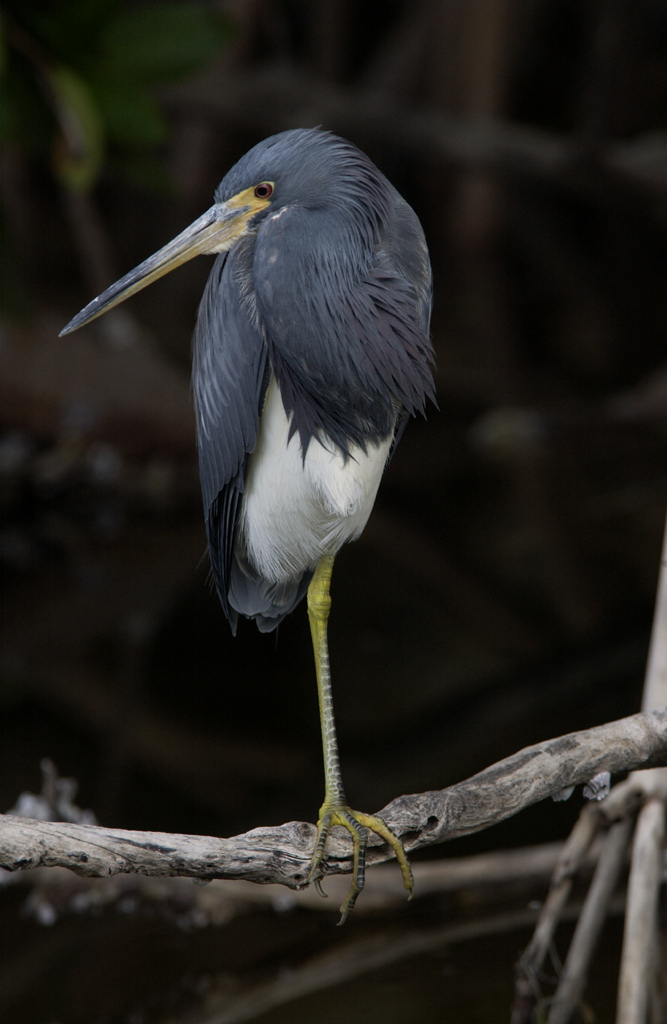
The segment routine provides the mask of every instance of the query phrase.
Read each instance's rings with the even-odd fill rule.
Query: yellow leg
[[[322,891],[316,875],[324,855],[326,841],[332,826],[341,825],[350,832],[354,847],[353,879],[349,892],[341,907],[341,924],[345,921],[364,885],[367,836],[368,829],[381,836],[393,849],[401,868],[404,884],[410,899],[413,892],[413,876],[402,844],[380,817],[351,810],[346,801],[341,776],[333,707],[327,636],[327,626],[331,604],[330,585],[334,560],[334,556],[325,556],[319,561],[309,587],[307,597],[308,611],[315,659],[325,771],[325,800],[320,809],[316,840],[309,873],[309,881],[315,881],[318,891]]]

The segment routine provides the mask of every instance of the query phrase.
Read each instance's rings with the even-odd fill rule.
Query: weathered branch
[[[604,769],[613,773],[667,764],[667,707],[531,746],[448,789],[406,796],[394,800],[380,813],[410,851],[480,830],[509,817],[569,785],[582,784]],[[245,879],[259,883],[278,882],[296,889],[304,885],[315,835],[314,825],[292,822],[276,828],[262,827],[232,839],[131,831],[0,815],[0,865],[11,871],[44,866],[62,866],[84,875],[105,877],[123,872],[151,875],[176,875],[207,879]],[[352,868],[349,841],[334,834],[328,843],[324,874],[347,873]],[[374,836],[370,837],[369,862],[388,860],[391,851]]]

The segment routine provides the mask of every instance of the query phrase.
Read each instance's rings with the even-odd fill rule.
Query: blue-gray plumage
[[[193,346],[193,377],[201,483],[211,566],[221,604],[234,632],[239,614],[254,619],[261,632],[273,630],[307,593],[320,703],[326,786],[308,880],[318,881],[330,826],[343,824],[354,840],[354,880],[342,908],[344,921],[363,886],[367,828],[381,836],[397,854],[406,888],[412,893],[412,877],[403,846],[380,818],[352,810],[346,802],[338,761],[326,634],[330,603],[329,587],[334,557],[342,544],[359,536],[370,514],[384,469],[408,417],[424,410],[426,398],[433,397],[432,352],[428,333],[431,303],[431,274],[425,238],[416,215],[371,161],[351,143],[318,129],[286,131],[255,146],[228,172],[216,192],[214,205],[184,232],[93,301],[62,332],[74,330],[198,253],[218,253],[199,308]]]
[[[254,448],[262,405],[271,372],[275,375],[292,433],[296,433],[304,456],[312,444],[334,445],[348,455],[351,445],[362,449],[391,437],[407,416],[423,410],[426,396],[433,397],[428,330],[431,300],[430,266],[423,233],[415,214],[369,159],[352,144],[320,130],[294,130],[272,137],[252,149],[228,173],[215,194],[221,203],[261,180],[274,182],[271,206],[254,218],[253,230],[230,251],[218,256],[204,293],[195,330],[193,380],[198,419],[200,468],[211,563],[219,597],[234,629],[237,612],[255,618],[260,630],[272,630],[303,596],[315,563],[278,582],[264,579],[250,560],[236,530],[248,459]]]

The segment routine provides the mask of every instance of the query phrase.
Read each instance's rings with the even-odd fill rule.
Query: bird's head
[[[251,149],[231,169],[217,188],[214,205],[173,240],[99,295],[68,323],[60,335],[69,333],[91,321],[198,254],[226,252],[249,233],[254,232],[269,214],[293,206],[322,210],[329,209],[337,217],[353,221],[356,229],[370,240],[377,231],[388,205],[388,182],[364,154],[349,142],[320,129],[294,129],[268,138]]]

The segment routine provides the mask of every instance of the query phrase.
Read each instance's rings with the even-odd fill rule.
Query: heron
[[[333,825],[347,828],[353,844],[352,883],[341,908],[341,923],[347,918],[364,884],[368,830],[379,835],[395,851],[410,899],[414,882],[403,844],[379,816],[355,811],[347,802],[341,775],[333,707],[327,631],[331,603],[330,584],[335,556],[344,544],[359,537],[371,513],[383,472],[410,416],[425,412],[426,400],[434,400],[433,351],[429,335],[432,282],[428,248],[417,215],[371,160],[351,142],[321,129],[293,129],[273,136],[252,147],[228,172],[215,192],[213,206],[178,236],[90,302],[60,333],[66,334],[86,324],[197,254],[216,255],[199,307],[193,339],[192,376],[201,485],[212,573],[223,610],[235,634],[239,614],[253,620],[261,632],[273,631],[306,595],[316,670],[326,787],[308,877],[319,890],[326,842]]]

